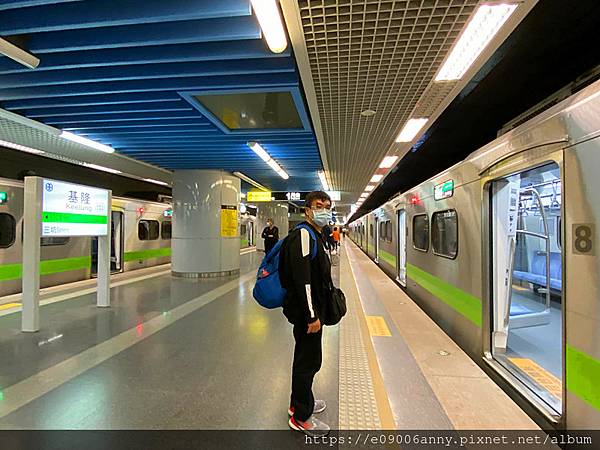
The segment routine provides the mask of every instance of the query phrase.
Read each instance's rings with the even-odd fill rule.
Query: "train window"
[[[155,220],[140,220],[138,224],[138,236],[139,240],[157,240],[159,236],[159,222]]]
[[[413,216],[413,245],[415,249],[422,251],[427,252],[429,248],[429,223],[427,214],[422,214]]]
[[[50,236],[52,237],[42,237],[40,242],[41,246],[52,246],[65,245],[70,241],[70,237],[54,236]]]
[[[386,223],[386,232],[387,240],[390,242],[392,242],[392,226],[391,221],[388,220]]]
[[[165,240],[171,239],[172,233],[172,222],[170,221],[163,221],[161,227],[161,238]]]
[[[373,237],[373,225],[371,222],[369,229],[369,233],[371,238]]]
[[[379,236],[380,240],[386,240],[385,229],[385,222],[379,222]]]
[[[458,248],[458,220],[456,210],[437,211],[432,215],[431,238],[433,248],[433,252],[437,255],[453,259],[457,256]]]
[[[247,226],[245,224],[241,224],[240,227],[240,234],[241,236],[245,236],[247,233]]]
[[[0,248],[7,248],[12,246],[15,240],[16,230],[16,222],[13,216],[9,214],[5,213],[0,213]]]

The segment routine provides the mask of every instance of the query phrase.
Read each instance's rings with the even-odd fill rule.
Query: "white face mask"
[[[317,226],[322,227],[326,225],[331,221],[332,217],[332,213],[330,210],[324,209],[320,209],[316,210],[312,210],[313,214],[313,220]]]

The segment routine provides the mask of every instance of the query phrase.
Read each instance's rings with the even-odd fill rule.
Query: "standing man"
[[[322,230],[330,221],[332,217],[330,196],[322,191],[315,191],[308,194],[305,201],[305,211],[306,221],[290,233],[281,246],[279,272],[282,286],[288,291],[283,307],[283,313],[292,324],[295,343],[292,372],[292,390],[289,410],[289,427],[313,437],[326,436],[329,432],[331,427],[314,416],[327,408],[324,400],[315,400],[312,390],[313,379],[322,366],[322,328],[320,320],[323,316],[325,303],[329,297],[326,290],[331,282],[331,265],[324,247],[325,242]],[[307,231],[308,226],[312,232]]]
[[[278,241],[279,239],[279,232],[277,227],[275,226],[272,218],[267,219],[267,225],[264,229],[261,236],[264,240],[265,254],[268,254],[269,252]]]
[[[339,227],[334,227],[332,234],[332,235],[334,242],[336,253],[338,249],[340,241],[340,234]]]

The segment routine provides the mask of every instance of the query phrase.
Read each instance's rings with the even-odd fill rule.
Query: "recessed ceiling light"
[[[366,109],[360,112],[361,116],[366,117],[370,117],[376,114],[376,111],[371,109]]]
[[[373,183],[375,183],[381,181],[383,179],[383,175],[379,174],[374,174],[371,179],[370,181]]]
[[[386,156],[382,161],[379,167],[379,168],[386,169],[391,168],[394,164],[398,158],[398,156]]]
[[[428,122],[428,118],[412,118],[407,121],[397,138],[395,142],[411,142],[427,122]]]
[[[370,192],[374,190],[375,186],[373,185],[368,185],[365,187],[365,191],[368,192]]]
[[[329,191],[330,190],[329,187],[324,171],[318,171],[318,175],[320,179],[322,186],[325,191]]]
[[[44,154],[45,152],[41,150],[29,147],[11,142],[0,140],[0,146],[3,146],[9,148],[35,154]]]

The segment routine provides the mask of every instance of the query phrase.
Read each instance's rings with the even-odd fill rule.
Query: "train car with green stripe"
[[[600,178],[598,172],[600,159],[600,80],[573,93],[567,100],[550,99],[504,126],[499,137],[454,166],[392,199],[385,204],[349,224],[351,238],[449,335],[541,426],[562,429],[600,429],[600,233]]]
[[[168,203],[161,203],[127,198],[113,197],[111,219],[112,232],[111,251],[111,271],[115,273],[169,263],[171,252],[171,218],[172,206]],[[23,182],[0,178],[0,297],[21,292],[22,279],[23,199]],[[95,238],[87,237],[42,237],[41,242],[40,284],[43,288],[88,279],[95,275],[97,264],[97,242]]]

